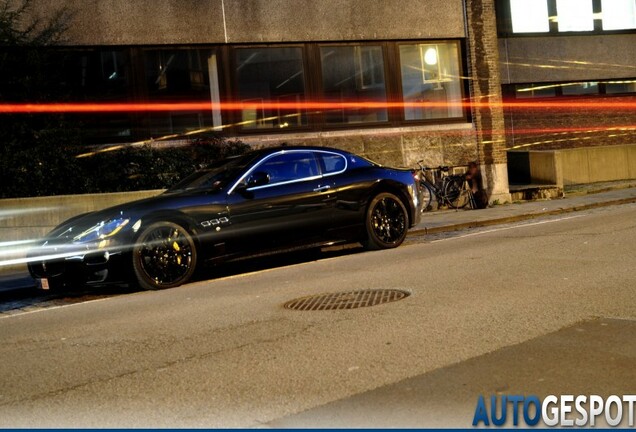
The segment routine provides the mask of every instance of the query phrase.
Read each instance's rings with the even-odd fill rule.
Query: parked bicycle
[[[440,166],[436,168],[430,168],[423,165],[423,161],[419,161],[418,164],[420,172],[419,178],[419,182],[422,201],[422,212],[429,210],[434,196],[437,201],[438,207],[447,206],[456,209],[464,208],[473,200],[472,196],[472,192],[464,175],[449,174],[450,167],[446,166]]]

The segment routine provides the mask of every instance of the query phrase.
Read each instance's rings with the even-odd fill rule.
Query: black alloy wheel
[[[372,250],[395,248],[402,244],[406,237],[409,225],[409,216],[405,206],[398,197],[390,193],[380,193],[371,202],[368,208],[366,218],[367,239],[365,243],[366,248]]]
[[[197,259],[197,253],[194,241],[189,233],[180,225],[170,222],[157,222],[149,225],[141,232],[133,249],[133,267],[136,278],[140,286],[145,289],[152,290],[176,287],[188,282],[195,271]]]

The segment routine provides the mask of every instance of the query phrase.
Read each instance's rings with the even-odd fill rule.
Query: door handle
[[[313,189],[314,192],[323,192],[327,191],[332,188],[331,187],[330,185],[326,185],[324,186],[320,186],[317,188]]]

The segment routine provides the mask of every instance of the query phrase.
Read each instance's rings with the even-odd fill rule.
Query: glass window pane
[[[560,32],[581,31],[594,31],[594,21],[593,4],[592,0],[557,0],[557,10],[558,28]]]
[[[240,126],[244,129],[255,129],[288,128],[298,127],[306,124],[306,117],[304,112],[294,104],[303,102],[305,98],[305,86],[302,49],[298,47],[279,47],[273,48],[241,48],[235,50],[235,72],[237,81],[238,101],[248,104],[253,103],[253,107],[246,106],[241,112]],[[275,108],[259,106],[264,102],[284,104],[282,108]]]
[[[556,96],[556,85],[550,84],[539,84],[535,85],[517,85],[515,89],[515,97],[519,99],[531,98],[554,97]]]
[[[340,172],[345,169],[346,165],[346,161],[344,157],[340,155],[332,154],[321,154],[322,161],[324,166],[323,169],[323,174],[327,174],[336,173]]]
[[[402,95],[405,103],[404,114],[406,120],[416,120],[446,118],[457,118],[463,116],[463,110],[460,103],[462,98],[458,46],[453,43],[441,43],[437,44],[419,44],[399,45],[402,83]],[[414,103],[410,107],[409,103]]]
[[[635,93],[636,93],[636,80],[627,80],[625,81],[612,81],[605,84],[607,94]]]
[[[321,47],[321,63],[324,100],[334,102],[386,102],[386,94],[383,51],[381,46],[364,45],[356,46],[329,46]],[[388,120],[387,108],[332,109],[325,112],[325,121],[329,124],[347,124],[383,122]]]
[[[146,113],[142,132],[144,137],[159,137],[171,134],[178,134],[212,128],[214,115],[211,110],[211,91],[210,72],[209,68],[211,59],[215,59],[214,52],[210,50],[193,48],[195,49],[145,49],[143,53],[147,96],[150,101],[159,102],[210,102],[210,110],[164,112]],[[215,81],[211,86],[218,86]]]
[[[569,96],[572,95],[580,95],[597,94],[599,93],[598,82],[584,82],[582,83],[574,83],[562,84],[562,89],[563,95]]]
[[[128,102],[132,92],[130,76],[131,64],[129,50],[125,49],[105,50],[87,49],[81,50],[64,52],[64,87],[70,98],[76,101],[107,102]],[[83,140],[88,143],[110,143],[130,140],[133,134],[133,127],[131,115],[124,113],[106,113],[98,115],[69,115],[82,122]]]
[[[536,0],[532,1],[526,0],[510,0],[512,27],[513,33],[540,33],[549,32],[549,17],[547,0]]]
[[[270,184],[297,180],[314,177],[319,175],[318,165],[312,152],[291,152],[274,156],[269,159],[259,166],[255,171],[260,172],[264,172],[268,174],[270,178]]]
[[[602,16],[603,30],[613,30],[636,29],[636,0],[602,0]]]

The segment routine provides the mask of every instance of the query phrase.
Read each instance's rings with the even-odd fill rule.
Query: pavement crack
[[[233,351],[241,350],[256,344],[270,344],[279,342],[288,338],[297,336],[307,332],[314,328],[316,324],[310,323],[305,323],[302,327],[290,330],[290,331],[270,338],[258,339],[234,346],[225,347],[212,351],[184,356],[176,359],[162,362],[162,363],[132,370],[128,370],[115,375],[93,379],[72,385],[16,399],[0,402],[0,407],[23,403],[24,402],[32,402],[56,396],[98,384],[104,384],[135,375],[147,372],[156,372],[165,370],[190,361],[207,359],[221,354]],[[239,325],[215,330],[211,333],[218,333],[237,330],[237,329],[276,323],[298,323],[296,321],[285,318],[273,319],[275,320],[256,321]]]

